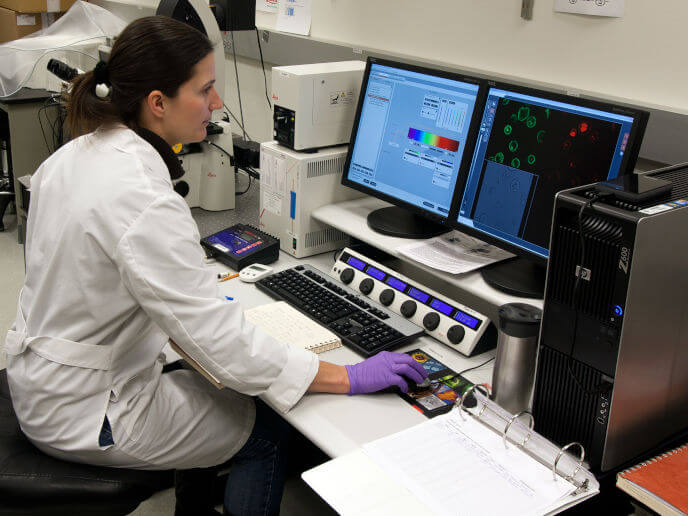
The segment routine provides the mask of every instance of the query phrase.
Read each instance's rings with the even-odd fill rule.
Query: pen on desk
[[[219,282],[223,282],[237,277],[239,276],[239,273],[227,273],[229,274],[221,275],[218,274]]]

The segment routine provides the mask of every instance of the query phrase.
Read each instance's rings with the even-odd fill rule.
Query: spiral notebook
[[[357,516],[384,514],[407,515],[542,514],[555,514],[598,493],[599,485],[594,476],[583,466],[583,449],[576,442],[561,448],[533,431],[526,414],[512,415],[481,394],[473,393],[478,402],[474,408],[466,409],[461,402],[450,412],[400,432],[369,443],[353,453],[337,458],[303,473],[302,478],[328,503],[340,514]],[[580,452],[581,456],[573,457],[572,452]]]
[[[688,444],[687,444],[625,470],[617,475],[617,486],[624,491],[651,509],[662,515],[683,515],[688,514]]]
[[[256,307],[245,311],[244,314],[247,320],[258,327],[277,340],[295,346],[317,353],[321,353],[342,346],[341,341],[336,335],[283,301],[279,301]]]

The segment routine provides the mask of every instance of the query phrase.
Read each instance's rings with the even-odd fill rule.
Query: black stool
[[[8,384],[6,370],[1,370],[0,375],[0,514],[23,515],[100,515],[107,516],[124,515],[130,513],[142,502],[158,491],[173,486],[173,471],[144,471],[91,466],[62,461],[46,455],[31,444],[21,431],[12,406]]]

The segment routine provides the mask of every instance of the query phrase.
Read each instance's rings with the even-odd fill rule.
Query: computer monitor
[[[367,219],[370,228],[384,234],[412,238],[428,237],[450,230],[446,225],[460,171],[467,166],[471,156],[469,144],[474,141],[482,92],[480,80],[462,75],[374,58],[368,58],[342,180],[343,184],[384,200],[396,205],[371,212]]]
[[[645,111],[509,85],[489,82],[477,137],[470,166],[457,193],[457,215],[452,214],[452,221],[456,228],[514,253],[525,259],[498,264],[484,269],[483,274],[488,283],[512,294],[542,297],[555,193],[561,190],[613,178],[633,171],[649,114]]]

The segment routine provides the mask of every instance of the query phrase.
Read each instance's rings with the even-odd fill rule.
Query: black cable
[[[244,135],[244,139],[248,139],[244,127],[245,125],[244,120],[240,89],[238,71],[236,56],[235,48],[235,44],[233,35],[233,31],[230,31],[232,46],[233,59],[234,63],[236,81],[237,87],[237,93],[239,102],[241,121],[241,127]]]
[[[43,107],[39,108],[37,112],[37,116],[42,133],[45,144],[47,149],[50,154],[52,151],[48,143],[48,142],[43,125],[43,123],[41,119],[41,112],[46,108],[45,104]]]
[[[208,140],[204,140],[204,143],[208,144],[217,148],[226,154],[231,157],[232,155],[233,154],[229,152],[220,146]]]
[[[245,135],[247,140],[250,141],[254,141],[246,131],[241,123],[223,101],[223,105],[227,114],[231,116],[239,126],[242,130],[242,131]]]
[[[253,179],[251,175],[247,174],[247,175],[249,179],[248,185],[244,191],[239,192],[235,192],[235,195],[238,196],[246,194],[248,192],[252,185],[252,181]]]
[[[456,373],[455,377],[456,377],[472,370],[477,369],[487,364],[493,360],[495,360],[495,357],[493,357],[476,366],[471,367],[463,370],[457,373]]]
[[[261,63],[262,68],[264,77],[266,99],[268,103],[269,109],[272,109],[272,107],[268,91],[267,81],[261,45],[259,31],[257,27],[255,29],[256,33],[259,51]]]
[[[577,221],[581,251],[579,269],[576,274],[574,285],[572,302],[575,313],[573,332],[574,345],[578,326],[580,309],[579,305],[581,280],[585,273],[585,240],[583,228],[583,215],[586,210],[591,208],[593,204],[602,198],[610,196],[612,194],[600,194],[595,192],[591,198],[581,206],[578,212]],[[590,396],[595,396],[608,391],[611,386],[606,382],[602,382],[592,390],[586,388],[574,372],[572,367],[573,361],[572,353],[568,355],[567,366],[567,370],[581,391]]]

